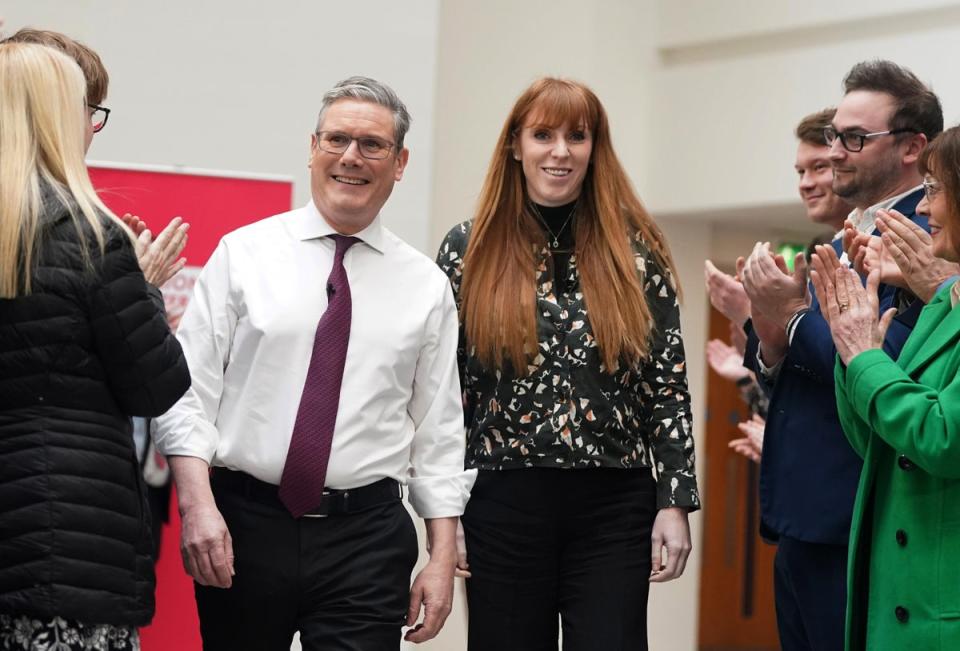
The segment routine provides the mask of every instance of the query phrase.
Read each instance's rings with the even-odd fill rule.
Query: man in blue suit
[[[839,422],[834,394],[833,371],[836,353],[828,327],[807,285],[803,257],[798,255],[793,273],[787,272],[783,259],[772,255],[768,245],[758,243],[743,268],[743,283],[753,310],[745,362],[771,390],[760,477],[761,527],[766,535],[778,541],[775,569],[775,596],[782,651],[842,651],[843,645],[847,547],[851,514],[862,461],[847,444]],[[877,211],[895,209],[918,222],[914,211],[923,194],[917,162],[922,149],[943,127],[940,101],[913,73],[889,61],[871,61],[856,64],[844,79],[845,94],[825,135],[834,176],[833,191],[855,207],[847,218],[859,232],[873,233]],[[895,358],[909,333],[908,320],[901,320],[890,327],[884,347]],[[881,285],[879,292],[881,313],[899,300],[895,287]],[[841,253],[840,240],[833,245]]]

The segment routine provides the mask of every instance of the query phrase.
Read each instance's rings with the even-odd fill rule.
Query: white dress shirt
[[[279,485],[309,364],[317,325],[327,306],[326,283],[334,258],[333,230],[311,201],[307,206],[248,225],[224,237],[199,276],[177,334],[191,369],[192,387],[169,412],[157,420],[156,443],[162,454],[200,457],[212,465],[242,471],[269,483]],[[326,487],[347,490],[389,477],[408,484],[410,503],[422,518],[454,517],[462,514],[477,471],[464,470],[465,434],[456,358],[458,335],[457,312],[448,279],[434,262],[384,228],[378,218],[355,236],[362,241],[349,248],[343,260],[352,293],[351,330],[326,481]]]
[[[854,225],[855,228],[861,233],[871,234],[876,228],[876,219],[877,213],[881,210],[889,210],[907,196],[915,192],[923,187],[921,184],[895,196],[883,200],[865,209],[855,208],[849,213],[848,218]]]

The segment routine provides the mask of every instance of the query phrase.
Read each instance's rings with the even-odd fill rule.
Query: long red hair
[[[517,375],[525,375],[537,350],[536,309],[536,258],[546,239],[529,207],[522,165],[512,157],[521,127],[531,122],[554,129],[569,125],[586,125],[593,138],[591,162],[583,182],[575,223],[575,250],[581,286],[593,331],[606,372],[613,372],[622,360],[630,365],[648,357],[652,320],[641,282],[629,238],[639,233],[663,269],[675,276],[675,269],[665,238],[643,207],[612,147],[607,115],[597,96],[581,82],[546,77],[533,83],[517,100],[500,133],[479,199],[463,267],[461,314],[469,347],[474,347],[477,359],[488,368],[502,368],[508,360]]]

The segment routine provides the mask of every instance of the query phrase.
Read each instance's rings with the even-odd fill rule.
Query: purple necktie
[[[279,498],[296,519],[319,506],[322,497],[339,402],[342,379],[350,332],[352,305],[350,289],[343,261],[346,251],[359,239],[340,235],[330,235],[337,245],[332,269],[327,281],[328,305],[317,326],[312,353],[279,488]]]

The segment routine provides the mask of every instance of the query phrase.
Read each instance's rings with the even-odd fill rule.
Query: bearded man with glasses
[[[759,351],[744,360],[771,392],[761,469],[760,494],[762,528],[779,542],[775,564],[775,595],[781,648],[785,651],[839,651],[843,649],[848,544],[853,506],[862,463],[845,438],[837,411],[834,384],[835,347],[819,304],[808,287],[802,256],[795,260],[799,271],[788,275],[784,264],[770,253],[768,245],[758,243],[743,269],[744,286],[755,314],[747,351]],[[854,207],[845,224],[852,242],[854,232],[874,233],[878,212],[894,209],[926,228],[926,220],[915,213],[923,194],[917,162],[927,143],[942,130],[943,120],[939,99],[913,73],[889,61],[869,61],[856,64],[844,79],[844,96],[824,134],[833,171],[833,191]],[[895,360],[920,310],[911,306],[887,330],[884,347]],[[880,312],[901,302],[896,286],[881,284],[878,289]],[[834,250],[841,256],[843,239],[833,241]],[[889,617],[894,617],[895,604],[889,605]]]

